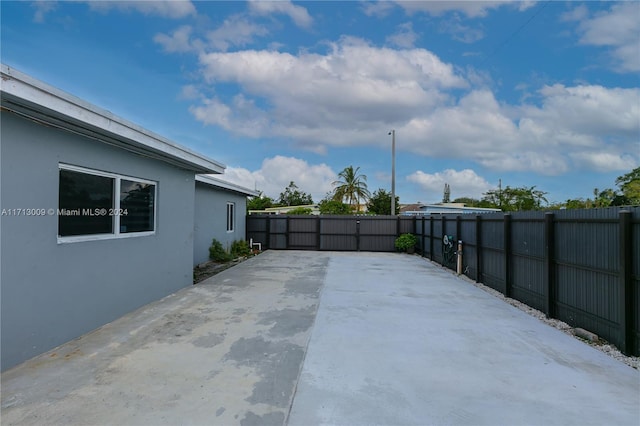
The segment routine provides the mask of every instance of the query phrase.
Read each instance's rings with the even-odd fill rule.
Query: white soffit
[[[259,191],[253,190],[228,182],[215,178],[211,176],[203,175],[196,175],[195,181],[221,188],[227,190],[240,193],[249,196],[257,196],[261,193]]]
[[[180,145],[85,101],[44,83],[1,63],[1,102],[3,108],[39,121],[96,139],[145,156],[161,160],[179,167],[201,173],[219,174],[224,172],[225,165]]]

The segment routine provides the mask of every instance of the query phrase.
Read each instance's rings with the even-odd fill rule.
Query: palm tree
[[[337,175],[342,179],[333,182],[332,185],[336,186],[334,192],[333,199],[340,202],[345,201],[348,205],[353,205],[355,200],[357,212],[360,210],[360,201],[361,199],[365,201],[370,198],[370,192],[368,191],[366,182],[367,178],[366,175],[358,174],[360,167],[358,167],[354,170],[353,166],[348,166]]]

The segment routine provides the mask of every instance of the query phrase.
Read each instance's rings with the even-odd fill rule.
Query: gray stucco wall
[[[209,259],[209,248],[214,238],[221,242],[225,248],[229,249],[234,240],[246,240],[246,196],[235,192],[213,187],[196,181],[195,190],[195,196],[194,257],[193,261],[195,265],[205,262]],[[226,232],[226,206],[229,201],[235,203],[235,230],[231,232]]]
[[[192,284],[194,196],[194,173],[77,135],[41,125],[2,111],[0,152],[1,176],[1,208],[58,208],[59,162],[157,181],[157,233],[151,236],[57,244],[57,216],[30,217],[5,215],[1,217],[1,366],[3,370],[92,330],[144,305]]]

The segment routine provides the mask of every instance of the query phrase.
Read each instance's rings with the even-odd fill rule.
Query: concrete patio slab
[[[331,258],[319,309],[288,423],[292,425],[444,425],[640,425],[640,372],[520,311],[445,270],[418,257],[384,253],[346,253]]]
[[[266,252],[207,280],[149,305],[99,329],[7,371],[2,374],[2,425],[180,425],[282,425],[288,412],[316,311],[329,255],[315,254]]]
[[[2,425],[178,425],[365,425],[497,424],[522,425],[563,424],[640,425],[640,372],[545,324],[420,257],[390,253],[358,253],[267,251],[203,282],[143,308],[78,339],[2,373]]]

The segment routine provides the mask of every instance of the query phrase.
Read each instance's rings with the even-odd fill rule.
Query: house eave
[[[259,196],[261,192],[254,190],[248,189],[248,188],[215,178],[211,176],[201,175],[196,175],[196,182],[198,182],[215,187],[234,192],[247,196]]]
[[[1,63],[0,75],[1,73],[0,99],[2,110],[12,112],[41,123],[75,133],[148,157],[157,159],[181,168],[199,173],[222,174],[226,166],[218,162],[180,145],[98,107],[44,83]]]

